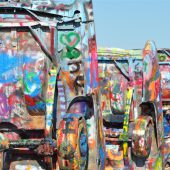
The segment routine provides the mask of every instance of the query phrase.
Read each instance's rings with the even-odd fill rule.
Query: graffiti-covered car
[[[92,0],[88,0],[20,0],[18,1],[14,0],[6,1],[0,1],[0,104],[0,169],[7,170],[46,169],[50,170],[58,169],[99,169],[103,167],[104,163],[104,145],[103,145],[100,114],[98,106],[99,100],[97,91],[98,87],[97,60],[96,45],[93,16]]]
[[[162,101],[164,116],[164,131],[165,143],[165,147],[164,151],[165,155],[164,156],[166,164],[167,162],[167,167],[170,167],[170,56],[167,56],[163,58],[162,57],[159,63],[161,72],[161,76],[162,94]]]
[[[159,49],[157,50],[159,61],[162,62],[165,60],[167,60],[170,56],[170,50],[168,49]]]
[[[101,101],[103,120],[103,128],[105,136],[106,148],[106,168],[129,169],[162,169],[168,165],[169,149],[169,139],[168,134],[170,130],[167,129],[170,127],[167,121],[167,116],[165,116],[165,106],[164,102],[165,90],[168,90],[167,85],[163,87],[163,94],[162,91],[162,84],[164,80],[160,77],[164,75],[168,77],[169,72],[166,67],[162,66],[163,62],[158,59],[157,50],[154,43],[150,41],[146,43],[144,50],[130,50],[102,48],[98,49],[99,75],[101,94]]]

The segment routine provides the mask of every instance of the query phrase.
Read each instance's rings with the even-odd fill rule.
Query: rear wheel
[[[77,156],[80,155],[80,159],[79,168],[81,170],[86,170],[88,165],[88,144],[87,133],[85,123],[85,121],[81,120],[80,119],[79,125],[79,129],[78,133],[79,133],[77,149],[76,150]]]
[[[143,152],[147,152],[145,154],[145,156],[139,155],[132,153],[132,156],[133,166],[135,170],[143,170],[148,169],[146,164],[149,159],[157,158],[158,156],[158,149],[157,145],[155,132],[154,129],[154,125],[150,123],[149,123],[147,127],[146,128],[144,136],[139,139],[139,144],[144,145],[145,147],[145,151]],[[151,168],[152,170],[152,167]]]
[[[73,140],[77,140],[77,146],[74,152],[74,154],[72,158],[63,158],[59,156],[59,159],[58,159],[60,170],[87,170],[88,164],[88,140],[87,135],[86,124],[84,119],[80,119],[82,120],[79,120],[78,127],[77,126],[78,131],[78,135],[76,139]],[[71,149],[71,144],[70,147]],[[67,148],[68,150],[68,147]]]
[[[5,152],[4,154],[3,150],[1,153],[0,151],[0,169],[3,170],[4,157]]]

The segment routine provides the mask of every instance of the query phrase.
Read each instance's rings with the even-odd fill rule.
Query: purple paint
[[[8,102],[8,100],[5,94],[1,93],[0,94],[0,117],[3,118],[8,118],[9,117],[9,113],[10,109],[7,104]]]

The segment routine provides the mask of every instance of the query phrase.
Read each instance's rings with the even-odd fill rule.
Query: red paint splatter
[[[34,106],[36,104],[34,100],[34,99],[27,95],[25,95],[25,100],[27,105],[30,106]]]

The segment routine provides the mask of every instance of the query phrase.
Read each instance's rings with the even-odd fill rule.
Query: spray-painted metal
[[[103,119],[103,124],[105,137],[107,158],[106,159],[105,169],[116,169],[114,168],[123,169],[125,168],[130,169],[163,169],[168,164],[169,150],[169,137],[170,127],[167,123],[167,120],[163,113],[168,106],[168,100],[165,100],[168,93],[168,81],[169,77],[168,64],[168,60],[164,61],[160,60],[160,54],[157,58],[157,50],[153,42],[148,41],[143,50],[108,49],[104,48],[98,49],[99,71],[99,75],[101,94],[101,103]],[[129,92],[129,88],[133,88],[132,101],[130,105],[130,113],[127,115],[127,95]],[[161,91],[161,85],[165,80],[161,76],[166,77],[166,82]],[[166,63],[166,68],[162,65]]]
[[[162,153],[162,149],[164,149],[163,119],[162,106],[160,91],[160,74],[155,45],[151,42],[147,42],[142,55],[139,50],[126,50],[116,49],[116,54],[112,56],[112,50],[106,51],[101,51],[102,58],[97,57],[92,2],[91,0],[2,0],[0,4],[0,114],[0,169],[5,170],[24,170],[35,169],[44,170],[67,169],[71,170],[102,169],[115,168],[119,169],[126,168],[132,169],[137,167],[149,169],[161,169],[164,165],[164,160],[169,158],[168,148]],[[167,88],[163,88],[163,107],[167,121],[168,109],[169,92],[168,79],[165,74],[169,72],[169,67],[160,67],[164,77],[162,83]],[[165,131],[166,137],[165,143],[167,148],[169,144],[169,132]],[[162,65],[170,62],[161,56],[159,57]],[[136,56],[128,58],[129,55]],[[169,128],[168,123],[165,129]]]
[[[104,169],[104,144],[102,126],[102,116],[99,108],[100,104],[98,89],[98,66],[92,4],[92,0],[20,0],[0,1],[0,104],[0,169],[7,170],[45,169],[50,170],[59,169],[79,169],[83,170],[88,169]]]
[[[161,54],[163,53],[159,53],[159,62],[161,74],[162,96],[162,101],[164,116],[164,121],[163,119],[164,127],[164,135],[165,141],[164,158],[166,163],[166,167],[170,168],[170,56],[168,55]],[[161,52],[161,50],[159,51]]]

